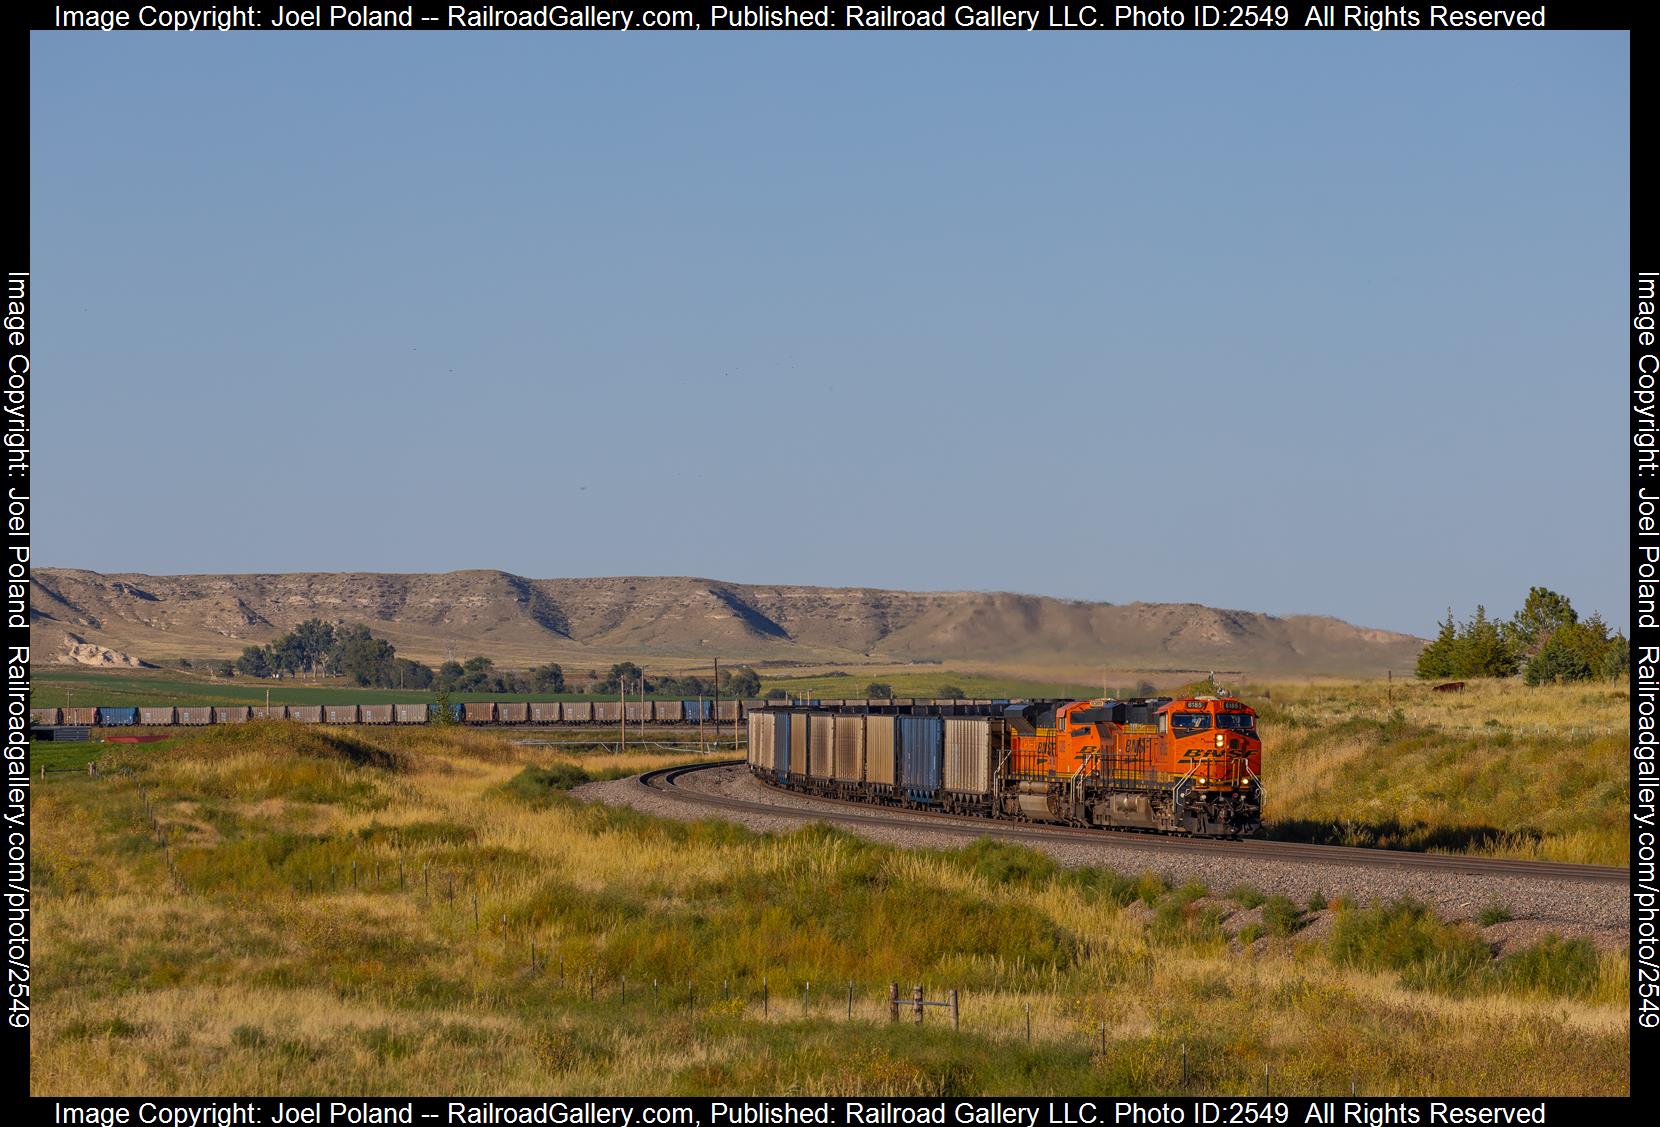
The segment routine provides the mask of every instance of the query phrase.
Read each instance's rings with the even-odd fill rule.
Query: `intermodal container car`
[[[323,705],[288,705],[288,719],[304,723],[321,723],[323,719]]]
[[[211,706],[202,706],[198,707],[181,707],[177,709],[177,723],[182,726],[202,726],[211,724],[213,719],[213,710]]]
[[[529,706],[527,702],[497,702],[497,721],[506,724],[520,724],[529,722]]]
[[[251,716],[251,709],[247,706],[214,706],[213,711],[213,724],[235,724],[247,722]]]
[[[462,719],[464,723],[473,724],[485,724],[493,722],[496,716],[494,702],[465,702],[463,706]]]
[[[866,739],[865,732],[865,717],[855,714],[846,714],[833,717],[833,759],[832,776],[835,782],[858,783],[864,780]]]
[[[984,717],[952,717],[944,719],[944,750],[943,787],[953,793],[982,796],[991,792],[992,771],[996,761],[996,727],[992,719]]]
[[[358,724],[358,706],[354,704],[348,705],[329,704],[324,706],[325,722],[332,724]]]
[[[360,723],[367,724],[392,724],[395,720],[395,704],[378,704],[372,705],[367,704],[359,706]]]
[[[556,724],[561,722],[562,716],[560,702],[532,702],[529,704],[530,722],[538,724]]]
[[[423,703],[394,704],[394,712],[395,722],[399,724],[423,724],[430,722],[430,711],[428,705]]]
[[[896,762],[895,716],[873,716],[863,717],[865,728],[865,781],[887,793],[894,787]]]
[[[592,723],[595,719],[595,712],[593,702],[564,702],[561,706],[563,723]]]
[[[687,719],[684,702],[680,701],[659,701],[651,702],[652,710],[652,719],[659,723],[680,723]]]
[[[30,708],[29,717],[31,725],[50,726],[57,726],[60,722],[62,710],[57,708]]]
[[[903,715],[895,717],[899,749],[899,786],[907,797],[916,802],[937,802],[940,785],[943,736],[943,722],[941,718]]]
[[[97,723],[101,726],[129,726],[136,725],[139,721],[139,709],[135,707],[101,707],[94,710],[97,716]]]

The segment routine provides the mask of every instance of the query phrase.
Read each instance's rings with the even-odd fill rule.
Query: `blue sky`
[[[1112,601],[1190,601],[1429,633],[1447,606],[1509,614],[1536,582],[1626,625],[1624,326],[1629,221],[1629,38],[1623,34],[1082,35],[880,34],[43,35],[32,38],[31,153],[36,561],[49,565],[152,572],[503,569],[537,577],[685,573],[740,581],[1009,590]]]

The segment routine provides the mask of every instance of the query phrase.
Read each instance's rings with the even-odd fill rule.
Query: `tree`
[[[787,694],[785,690],[777,686],[766,691],[764,699],[771,700],[782,700],[787,698]]]
[[[872,682],[865,687],[865,698],[870,699],[892,699],[894,694],[892,685],[888,683]]]
[[[955,685],[946,684],[942,686],[938,689],[937,696],[942,699],[949,699],[956,700],[963,699],[966,695],[963,689]]]
[[[722,695],[727,697],[752,698],[759,696],[761,689],[761,678],[752,668],[741,667],[735,670],[722,672]]]
[[[1458,676],[1505,677],[1516,673],[1518,662],[1512,649],[1506,642],[1497,624],[1487,618],[1484,605],[1478,604],[1475,617],[1469,622],[1458,646],[1459,664],[1462,668],[1454,674]]]
[[[265,647],[247,646],[235,664],[239,673],[252,677],[268,677],[272,671],[269,652]]]
[[[360,686],[389,685],[392,681],[395,648],[383,639],[376,639],[365,626],[353,626],[334,631],[334,642],[329,651],[328,665]]]
[[[1616,633],[1609,641],[1597,663],[1596,674],[1601,679],[1615,681],[1624,679],[1629,673],[1631,658],[1629,642],[1622,634]]]
[[[565,682],[562,668],[559,664],[550,662],[534,668],[530,672],[530,679],[535,691],[559,693],[564,691]]]
[[[620,687],[625,685],[632,691],[644,685],[644,671],[637,665],[632,662],[625,661],[613,665],[608,675],[597,687],[599,693],[617,693]]]
[[[320,619],[314,618],[301,623],[291,632],[304,669],[313,672],[326,665],[328,655],[334,644],[334,626]]]
[[[1517,658],[1522,661],[1537,653],[1556,631],[1572,626],[1578,622],[1578,616],[1568,598],[1541,586],[1533,586],[1520,609],[1506,626],[1507,639]]]
[[[210,664],[210,672],[217,676],[226,677],[233,676],[236,668],[233,662],[226,660],[216,660]]]
[[[1592,667],[1581,652],[1564,635],[1565,631],[1557,630],[1527,663],[1523,681],[1530,686],[1550,683],[1588,680],[1592,674]]]
[[[1458,632],[1452,609],[1448,607],[1446,620],[1441,623],[1437,638],[1426,646],[1418,657],[1416,672],[1418,677],[1426,679],[1440,679],[1454,676],[1453,668],[1457,658]]]

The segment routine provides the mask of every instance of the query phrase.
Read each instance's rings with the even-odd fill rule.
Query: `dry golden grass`
[[[1188,1092],[1249,1093],[1271,1068],[1276,1092],[1340,1093],[1621,1092],[1629,1087],[1629,1042],[1621,1019],[1626,964],[1607,957],[1569,995],[1537,996],[1488,988],[1452,994],[1406,988],[1397,974],[1338,966],[1317,942],[1273,938],[1239,954],[1191,900],[1153,879],[1058,871],[1045,857],[1001,845],[951,853],[889,849],[817,827],[782,837],[756,836],[722,823],[683,825],[568,800],[516,798],[511,786],[527,766],[551,767],[553,755],[474,733],[310,733],[274,727],[229,741],[211,731],[156,752],[123,751],[100,779],[69,778],[39,791],[35,842],[37,995],[31,1064],[36,1093],[526,1093],[755,1092],[937,1094],[972,1092],[1180,1092],[1182,1045],[1189,1051]],[[961,990],[963,1030],[953,1034],[935,1009],[923,1027],[886,1022],[887,983]],[[584,769],[658,766],[665,759],[568,756]],[[145,816],[140,784],[169,847]],[[359,765],[371,751],[391,766]]]
[[[1462,693],[1437,693],[1421,682],[1249,686],[1240,693],[1261,711],[1269,834],[1292,838],[1585,863],[1627,864],[1630,852],[1624,822],[1631,801],[1625,771],[1627,699],[1623,687],[1605,683],[1530,688],[1514,681],[1470,681]]]

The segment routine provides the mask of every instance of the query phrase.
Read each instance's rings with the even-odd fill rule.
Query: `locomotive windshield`
[[[1221,713],[1216,718],[1218,726],[1226,729],[1247,730],[1254,728],[1255,722],[1255,717],[1247,713]]]
[[[1199,731],[1209,728],[1211,724],[1211,717],[1209,713],[1203,712],[1176,712],[1171,714],[1170,723],[1173,730],[1180,732],[1192,732]]]

